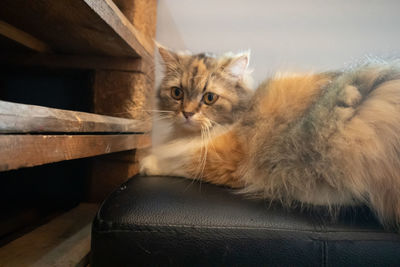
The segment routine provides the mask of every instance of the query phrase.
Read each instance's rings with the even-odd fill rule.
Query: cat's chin
[[[191,122],[185,122],[180,125],[181,128],[187,131],[195,132],[199,132],[201,130],[201,126],[199,124]]]
[[[195,133],[201,132],[201,125],[195,122],[192,122],[188,121],[190,122],[185,122],[177,124],[176,126],[176,130],[192,134]]]

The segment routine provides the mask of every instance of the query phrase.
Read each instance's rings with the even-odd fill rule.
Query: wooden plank
[[[122,135],[0,135],[0,171],[4,171],[61,161],[94,156],[104,154],[147,147],[151,145],[151,140],[149,135],[145,134],[126,134]]]
[[[146,73],[151,73],[154,68],[153,64],[136,58],[92,56],[78,55],[42,54],[29,54],[25,53],[23,54],[12,54],[0,55],[0,64],[3,65],[30,66],[41,66],[53,68],[68,68],[79,69],[102,70],[124,71]]]
[[[118,7],[125,16],[132,24],[135,28],[139,30],[143,35],[153,38],[155,38],[156,31],[157,11],[157,0],[112,0]]]
[[[146,75],[139,73],[131,73],[115,71],[96,71],[95,75],[93,88],[94,92],[94,112],[102,114],[123,116],[127,118],[136,118],[145,121],[151,121],[151,113],[143,112],[144,110],[151,109],[152,105],[153,85],[155,81],[148,79]],[[93,202],[101,200],[117,186],[131,177],[139,171],[136,151],[129,151],[93,158],[92,169],[90,177],[90,198]]]
[[[13,103],[4,101],[0,101],[0,133],[14,133],[53,132],[79,133],[82,132],[88,133],[93,132],[99,132],[120,133],[124,132],[137,133],[148,132],[151,127],[150,122],[134,120],[132,119],[119,118],[95,114],[57,109],[31,105]]]
[[[0,248],[0,266],[5,266],[9,267],[18,266],[75,266],[82,263],[89,253],[90,249],[90,245],[91,223],[99,207],[95,204],[90,204],[84,203],[44,225]]]
[[[32,50],[38,52],[46,53],[51,52],[51,50],[49,46],[40,40],[29,34],[20,30],[13,26],[1,20],[0,21],[0,35],[6,37],[11,40]]]
[[[144,35],[138,30],[134,27],[112,0],[83,0],[116,32],[125,42],[126,42],[130,45],[135,49],[135,51],[139,50],[138,53],[144,60],[152,60],[151,58],[154,54],[154,43],[153,39],[148,37]]]
[[[111,0],[84,0],[64,1],[42,0],[29,1],[23,0],[2,0],[0,3],[0,17],[8,23],[22,30],[31,34],[48,44],[54,51],[69,54],[92,55],[104,55],[122,57],[140,57],[150,62],[152,61],[153,51],[153,44],[152,40],[142,35],[123,15]]]

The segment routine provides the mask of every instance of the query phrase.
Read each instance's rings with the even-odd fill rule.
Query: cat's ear
[[[225,71],[234,77],[239,78],[239,79],[243,77],[246,72],[247,68],[248,68],[250,55],[250,51],[247,51],[247,52],[239,54],[232,58],[229,62],[224,68],[224,72]]]
[[[159,53],[165,65],[167,66],[175,64],[178,62],[178,55],[160,44],[156,42],[156,45]]]

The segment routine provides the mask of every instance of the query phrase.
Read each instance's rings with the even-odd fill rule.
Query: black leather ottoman
[[[241,195],[233,194],[232,190],[207,184],[202,184],[181,178],[165,177],[134,177],[109,196],[102,205],[93,223],[92,236],[92,266],[253,266],[400,266],[400,234],[387,232],[382,229],[371,214],[362,209],[342,214],[336,222],[329,220],[319,212],[302,212],[282,209],[277,205],[270,206],[266,202],[246,199]]]

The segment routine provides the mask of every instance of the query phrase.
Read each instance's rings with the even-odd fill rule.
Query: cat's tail
[[[352,95],[357,95],[354,101],[336,108],[339,116],[343,116],[337,132],[331,136],[329,142],[331,146],[335,147],[336,159],[339,164],[343,168],[343,172],[347,174],[345,182],[346,187],[355,197],[360,199],[373,209],[383,224],[399,229],[400,225],[400,70],[396,66],[387,65],[378,67],[366,66],[349,74],[345,88],[351,88],[351,91],[343,90],[343,99],[350,99]]]

